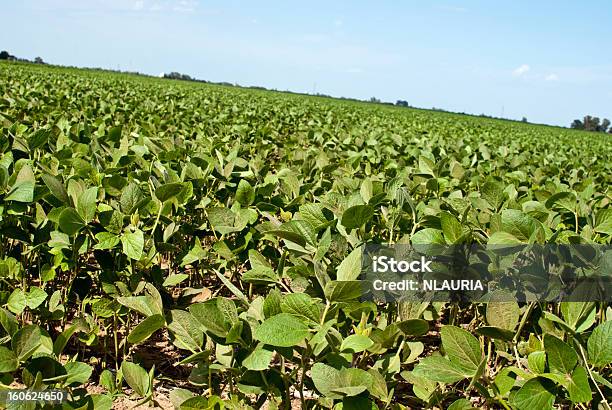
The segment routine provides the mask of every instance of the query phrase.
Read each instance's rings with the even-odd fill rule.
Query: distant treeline
[[[11,55],[8,51],[2,50],[4,51],[0,51],[0,60],[18,61],[22,62],[26,62],[40,64],[46,64],[41,57],[36,57],[33,61],[31,60],[15,57],[17,56]]]
[[[611,123],[609,119],[605,118],[601,121],[598,117],[587,115],[581,120],[577,119],[572,122],[570,128],[588,131],[597,132],[601,132],[605,133],[607,132],[612,134],[612,130]]]

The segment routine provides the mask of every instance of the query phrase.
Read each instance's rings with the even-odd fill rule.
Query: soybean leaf
[[[127,338],[127,341],[132,344],[140,343],[145,340],[149,338],[153,333],[162,328],[165,324],[165,320],[163,316],[159,314],[155,314],[146,318],[135,327],[129,334]]]
[[[588,379],[587,372],[585,368],[579,365],[573,372],[568,382],[568,387],[567,387],[571,400],[575,403],[588,402],[592,400],[592,394]]]
[[[612,363],[612,321],[609,320],[596,327],[589,337],[587,344],[589,362],[598,367],[602,367]]]
[[[63,204],[68,205],[69,203],[69,199],[68,194],[64,186],[62,181],[56,177],[52,176],[48,174],[43,174],[42,177],[43,181],[53,196],[60,200]]]
[[[179,194],[183,188],[183,183],[169,183],[159,186],[155,191],[155,197],[162,202],[164,202],[175,196]]]
[[[179,348],[192,351],[194,353],[200,351],[204,340],[204,335],[202,327],[198,321],[188,312],[176,309],[169,312],[167,320],[167,325],[168,329],[175,339],[174,342]]]
[[[468,377],[469,375],[449,360],[440,356],[432,356],[423,358],[415,367],[414,370],[415,375],[421,376],[433,381],[444,383],[455,383]]]
[[[281,313],[267,319],[257,327],[254,333],[254,337],[264,343],[269,345],[281,347],[291,347],[299,344],[309,336],[309,331],[306,325],[292,315],[287,313]]]
[[[254,371],[262,371],[267,370],[269,366],[273,356],[274,351],[265,347],[262,342],[243,360],[242,365],[248,369]]]
[[[475,337],[465,330],[455,326],[446,325],[442,327],[441,332],[442,345],[449,357],[451,362],[468,375],[474,375],[483,359],[479,342]]]
[[[130,387],[141,397],[146,397],[150,394],[151,390],[151,385],[149,376],[146,370],[140,366],[134,363],[124,361],[121,365],[121,371],[124,378]]]
[[[357,334],[353,334],[344,339],[341,344],[340,349],[341,352],[358,353],[363,351],[371,347],[374,343],[371,339],[366,336]]]
[[[240,203],[241,205],[246,206],[251,205],[255,199],[255,191],[253,187],[249,183],[249,182],[243,179],[239,183],[236,192],[235,197],[236,201]]]
[[[121,241],[122,245],[123,253],[130,258],[136,260],[141,260],[144,246],[144,233],[139,229],[134,230],[136,231],[130,232],[125,232],[121,237]]]
[[[554,386],[550,381],[540,378],[534,378],[527,381],[517,392],[511,399],[511,403],[519,410],[527,410],[540,409],[544,410],[553,408],[554,400],[555,402],[556,392]]]
[[[75,208],[65,208],[61,213],[59,217],[59,226],[62,231],[67,234],[72,236],[79,232],[86,224],[86,223]]]
[[[8,373],[17,370],[18,366],[18,360],[16,355],[9,349],[3,346],[0,346],[0,373]]]
[[[337,281],[349,281],[356,280],[361,272],[362,264],[362,248],[356,248],[339,264],[337,272]]]
[[[374,214],[374,208],[369,205],[356,205],[347,209],[343,214],[341,220],[341,224],[348,229],[352,229],[359,228],[370,220]]]
[[[578,356],[575,350],[569,345],[553,335],[545,334],[544,337],[544,346],[546,350],[549,364],[551,372],[556,372],[563,373],[568,375],[572,373],[578,361]]]

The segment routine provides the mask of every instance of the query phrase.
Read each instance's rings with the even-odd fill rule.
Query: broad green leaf
[[[397,323],[398,328],[407,336],[418,336],[427,333],[429,329],[429,325],[428,322],[422,319],[409,319]]]
[[[165,287],[170,287],[175,286],[179,284],[190,277],[189,276],[188,274],[170,274],[164,281],[162,285]]]
[[[304,293],[291,293],[283,296],[280,300],[280,307],[282,312],[291,314],[299,318],[303,318],[308,321],[313,322],[318,324],[320,321],[321,311],[319,307],[318,302],[308,295]]]
[[[31,150],[42,146],[47,143],[52,134],[51,130],[47,129],[39,129],[28,137],[28,145]]]
[[[263,307],[263,311],[265,318],[269,318],[277,314],[281,313],[281,306],[282,298],[280,292],[276,289],[272,289],[268,294],[264,300]]]
[[[420,245],[443,245],[447,243],[444,239],[442,231],[436,229],[430,228],[426,228],[416,232],[412,237],[411,240],[413,244]]]
[[[476,329],[477,334],[500,340],[509,341],[513,340],[514,336],[513,332],[508,330],[492,326],[482,326]]]
[[[607,235],[612,235],[612,208],[608,208],[600,210],[596,213],[594,231]]]
[[[415,367],[414,370],[415,375],[434,381],[449,384],[454,383],[469,377],[470,375],[458,367],[448,359],[440,356],[432,356],[423,358]]]
[[[20,361],[25,361],[36,351],[43,341],[42,338],[42,333],[40,327],[36,325],[28,325],[16,331],[11,340],[11,344],[12,350]]]
[[[202,326],[190,313],[185,311],[176,309],[170,312],[166,321],[168,330],[175,339],[174,342],[179,348],[192,351],[194,353],[200,351],[204,340],[204,335]]]
[[[440,220],[442,229],[446,242],[451,243],[458,243],[462,237],[463,233],[462,227],[460,223],[455,216],[447,212],[442,212],[440,215]]]
[[[16,319],[14,315],[4,308],[0,308],[0,324],[4,330],[8,335],[12,336],[16,333],[19,328],[19,324]]]
[[[446,325],[442,327],[441,332],[442,345],[445,351],[448,355],[451,362],[468,375],[472,375],[475,373],[483,359],[479,342],[474,336],[465,330],[455,326]]]
[[[520,313],[520,309],[516,301],[507,297],[512,295],[494,294],[486,305],[486,318],[489,325],[496,327],[513,331],[518,324]]]
[[[140,343],[145,340],[149,338],[154,332],[162,328],[165,324],[165,319],[161,314],[157,314],[148,317],[138,324],[128,335],[127,340],[129,343],[134,344]]]
[[[561,302],[561,312],[566,323],[577,332],[582,332],[588,329],[595,323],[596,311],[596,303],[592,302]]]
[[[363,351],[371,347],[374,343],[371,339],[366,336],[357,334],[353,334],[344,339],[341,344],[340,349],[341,352],[358,353]]]
[[[329,281],[325,287],[325,294],[328,300],[332,302],[339,302],[355,300],[364,294],[364,285],[359,281]]]
[[[193,317],[199,321],[206,331],[221,337],[226,337],[231,325],[224,317],[222,311],[220,310],[216,299],[212,299],[202,303],[193,304],[188,308]]]
[[[181,404],[195,396],[192,392],[186,389],[180,388],[174,388],[169,394],[169,400],[173,405],[175,409],[179,409]]]
[[[569,375],[572,373],[578,361],[578,356],[575,350],[571,346],[554,336],[549,334],[544,334],[544,346],[548,357],[548,361],[551,372],[557,372]]]
[[[553,409],[553,405],[556,397],[556,391],[551,382],[545,379],[535,378],[526,382],[511,399],[511,403],[519,410],[532,410],[536,409],[540,410]]]
[[[237,226],[236,221],[236,215],[229,208],[221,207],[214,207],[206,210],[210,224],[211,224],[215,231],[219,232],[221,234],[226,234],[237,231],[241,230],[239,226]]]
[[[546,372],[546,352],[542,351],[536,351],[529,354],[528,359],[528,364],[529,368],[533,373],[537,374],[541,374]]]
[[[589,363],[598,367],[602,367],[612,363],[612,321],[610,319],[596,327],[589,337],[587,344]]]
[[[501,216],[502,229],[503,231],[512,235],[523,243],[527,243],[542,242],[545,237],[544,231],[540,223],[532,217],[518,210],[510,209],[506,209],[502,211]]]
[[[42,177],[43,181],[53,196],[60,200],[64,205],[69,205],[69,199],[68,194],[64,185],[62,181],[57,177],[52,176],[48,174],[43,174]]]
[[[371,219],[374,214],[374,208],[369,205],[356,205],[349,208],[342,214],[341,223],[343,226],[349,229],[355,229],[360,227],[365,224]]]
[[[358,279],[361,272],[362,264],[362,248],[356,248],[339,264],[337,271],[337,281],[352,281]]]
[[[59,217],[59,226],[61,230],[68,235],[72,236],[79,232],[86,224],[85,222],[79,214],[74,208],[65,208],[61,213]]]
[[[27,306],[31,309],[35,309],[41,305],[46,299],[48,295],[44,290],[35,286],[30,288],[29,292],[27,294]]]
[[[121,192],[120,203],[121,211],[125,214],[130,215],[136,211],[142,202],[144,198],[142,191],[137,183],[132,182]]]
[[[144,237],[143,232],[139,229],[137,229],[133,232],[125,232],[121,237],[121,241],[122,245],[123,253],[130,258],[139,261],[142,257],[144,245]]]
[[[274,351],[265,347],[263,344],[260,344],[243,360],[242,365],[245,366],[248,370],[257,371],[263,371],[268,369],[274,353]]]
[[[34,198],[35,178],[33,171],[29,165],[23,165],[16,178],[15,183],[8,194],[4,199],[6,201],[11,201],[27,203],[32,202]]]
[[[579,365],[574,371],[569,379],[567,388],[572,402],[577,403],[587,402],[592,400],[592,396],[591,387],[590,388],[587,372],[585,368]]]
[[[372,384],[372,376],[367,372],[361,369],[355,368],[344,368],[339,371],[336,385],[332,387],[332,393],[339,394],[344,397],[348,397],[355,396],[369,389]]]
[[[77,386],[83,384],[89,380],[93,371],[93,368],[85,363],[79,362],[67,362],[64,366],[68,376],[64,382],[67,385],[72,385]]]
[[[12,312],[16,314],[21,314],[27,306],[27,294],[20,288],[16,288],[11,294],[8,299],[7,304],[8,309]]]
[[[492,234],[489,238],[487,243],[490,245],[512,245],[521,244],[522,242],[517,238],[513,235],[507,232],[497,231]]]
[[[453,402],[447,409],[448,410],[470,410],[474,409],[470,401],[464,398],[462,398]]]
[[[164,202],[175,196],[179,194],[183,188],[183,183],[169,183],[159,186],[161,187],[156,188],[155,193],[155,197],[162,202]]]
[[[516,373],[514,372],[512,367],[503,367],[495,377],[494,382],[499,392],[504,397],[514,386],[518,377]]]
[[[151,383],[147,371],[140,366],[134,363],[124,361],[121,365],[121,372],[128,385],[141,397],[147,397],[151,392]]]
[[[577,199],[575,194],[572,192],[559,192],[552,195],[546,200],[545,204],[547,208],[565,211],[572,213],[575,212]]]
[[[98,410],[111,410],[113,405],[113,400],[111,396],[106,394],[90,394],[89,397],[92,408]]]
[[[18,360],[15,354],[10,350],[4,346],[0,346],[0,373],[6,373],[15,371],[18,367]]]
[[[180,404],[179,410],[214,410],[218,408],[223,408],[223,401],[216,396],[207,397],[201,396],[197,396],[188,399]]]
[[[251,205],[255,199],[255,191],[253,187],[249,183],[249,182],[243,179],[239,183],[236,192],[235,197],[236,201],[240,203],[241,205],[246,206]]]
[[[311,370],[311,376],[317,390],[326,397],[340,399],[338,398],[355,396],[370,388],[373,381],[372,376],[367,372],[363,370],[354,368],[345,368],[338,370],[332,367],[322,363],[315,363]]]
[[[505,198],[504,187],[503,183],[498,181],[492,180],[486,182],[482,187],[480,192],[482,197],[490,204],[493,209],[499,209],[503,202]]]
[[[98,242],[94,247],[94,249],[101,249],[99,250],[111,249],[118,245],[120,241],[120,236],[109,232],[98,232],[95,236]]]
[[[76,208],[78,213],[87,225],[89,223],[93,220],[96,210],[96,204],[98,192],[98,187],[91,187],[86,190],[80,194]]]
[[[267,319],[255,329],[253,336],[258,340],[269,345],[281,347],[290,347],[298,345],[309,336],[309,331],[307,326],[293,315],[286,313],[281,313]]]

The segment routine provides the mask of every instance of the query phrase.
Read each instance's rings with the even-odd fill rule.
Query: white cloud
[[[522,65],[513,70],[512,74],[514,75],[512,76],[518,77],[523,75],[530,71],[530,66],[526,64],[522,64]]]
[[[559,79],[558,75],[553,73],[550,74],[549,74],[545,77],[545,81],[558,81]]]
[[[357,67],[352,67],[346,70],[347,73],[358,74],[363,72],[363,70],[361,68]]]
[[[135,10],[142,10],[144,7],[144,0],[138,0],[136,1],[135,1],[132,8]]]
[[[339,27],[343,25],[343,20],[341,19],[337,19],[334,21],[334,25],[337,27]]]
[[[174,11],[187,12],[193,12],[198,4],[199,3],[195,0],[180,0],[173,8]]]

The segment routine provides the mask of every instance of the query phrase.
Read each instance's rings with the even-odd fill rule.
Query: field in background
[[[0,65],[0,381],[5,387],[62,388],[71,392],[70,408],[109,408],[125,394],[141,402],[171,402],[178,408],[289,406],[336,408],[472,408],[552,408],[553,403],[604,409],[611,390],[612,309],[604,303],[494,303],[484,304],[408,303],[384,305],[360,301],[360,288],[354,286],[359,270],[359,252],[363,243],[565,243],[610,244],[612,235],[611,181],[612,149],[610,135],[415,109],[84,70],[6,63]]]

